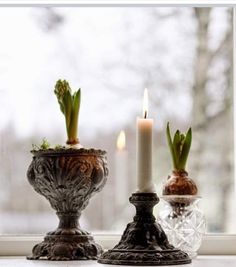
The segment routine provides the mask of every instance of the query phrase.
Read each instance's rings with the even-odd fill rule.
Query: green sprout
[[[43,138],[42,143],[40,146],[40,149],[49,149],[50,147],[50,143],[45,139],[47,138]]]
[[[81,90],[79,89],[72,94],[71,89],[69,83],[65,80],[58,80],[55,86],[55,88],[54,92],[57,98],[58,102],[59,103],[61,112],[64,114],[65,118],[67,134],[68,139],[66,143],[69,144],[74,145],[79,143],[78,136],[77,138],[78,126],[78,121],[80,106]]]
[[[185,168],[187,161],[191,145],[192,137],[192,131],[190,127],[186,134],[181,133],[179,130],[177,130],[172,141],[170,130],[169,122],[168,121],[166,131],[167,139],[172,158],[172,159],[174,170],[179,171],[185,171]]]
[[[50,148],[50,143],[45,139],[47,138],[43,138],[42,143],[40,145],[32,144],[33,151],[34,150],[46,150]]]
[[[54,148],[55,149],[57,150],[65,148],[61,145],[59,144],[56,144]]]

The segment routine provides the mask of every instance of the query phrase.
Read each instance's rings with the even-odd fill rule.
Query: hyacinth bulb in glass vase
[[[81,89],[78,90],[73,93],[68,82],[64,80],[58,80],[55,86],[54,92],[57,98],[61,111],[64,115],[67,135],[67,140],[65,145],[50,146],[46,139],[40,146],[34,146],[32,151],[33,157],[27,173],[28,180],[36,192],[42,195],[47,199],[59,218],[59,224],[56,230],[50,232],[45,236],[44,241],[34,246],[32,254],[28,259],[68,260],[79,260],[96,259],[102,252],[101,246],[96,243],[91,234],[81,228],[79,224],[79,217],[88,204],[90,199],[94,194],[102,189],[105,184],[108,174],[106,155],[106,151],[91,148],[89,149],[84,148],[80,145],[78,137],[78,120],[80,107]]]
[[[190,150],[192,139],[192,131],[190,127],[186,134],[184,134],[177,130],[172,140],[171,136],[169,122],[166,129],[167,140],[171,155],[173,166],[172,174],[168,176],[167,180],[164,184],[162,193],[163,207],[159,213],[159,221],[167,235],[170,242],[176,247],[188,253],[191,258],[197,257],[197,252],[201,244],[203,236],[205,232],[205,216],[198,206],[199,202],[201,199],[198,195],[198,189],[196,183],[188,176],[188,172],[186,170],[186,165]]]

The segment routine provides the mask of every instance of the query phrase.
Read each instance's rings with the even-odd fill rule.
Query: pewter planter
[[[36,245],[32,251],[32,255],[27,259],[70,260],[77,260],[96,259],[102,253],[102,249],[100,245],[96,244],[92,236],[87,232],[81,229],[78,220],[82,212],[87,206],[92,195],[101,190],[104,186],[107,178],[108,172],[106,156],[106,152],[101,150],[87,149],[62,149],[56,150],[50,149],[46,150],[32,151],[33,155],[33,159],[29,167],[27,174],[29,183],[33,186],[34,190],[48,199],[53,209],[55,209],[59,220],[59,227],[54,231],[50,232],[45,236],[44,241]]]

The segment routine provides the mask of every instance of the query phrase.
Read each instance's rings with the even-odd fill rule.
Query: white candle
[[[137,139],[136,137],[137,143],[137,172],[138,188],[138,192],[155,192],[155,187],[152,178],[152,143],[153,135],[152,137],[153,127],[153,119],[147,119],[148,113],[148,93],[147,89],[144,90],[143,109],[143,118],[137,118]]]
[[[117,139],[117,149],[115,157],[115,196],[116,206],[120,207],[124,205],[127,201],[128,196],[129,192],[128,183],[128,153],[126,149],[126,141],[125,132],[121,131]]]

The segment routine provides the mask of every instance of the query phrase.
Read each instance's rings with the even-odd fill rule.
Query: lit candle
[[[155,187],[152,178],[152,143],[153,135],[152,137],[153,127],[153,119],[148,119],[148,93],[147,89],[144,90],[143,107],[143,118],[137,118],[137,172],[138,188],[138,192],[155,192]]]
[[[116,206],[120,207],[126,203],[129,191],[128,184],[128,153],[126,149],[126,139],[125,132],[121,131],[118,136],[117,141],[117,148],[115,160],[115,187],[116,193],[115,191]]]

